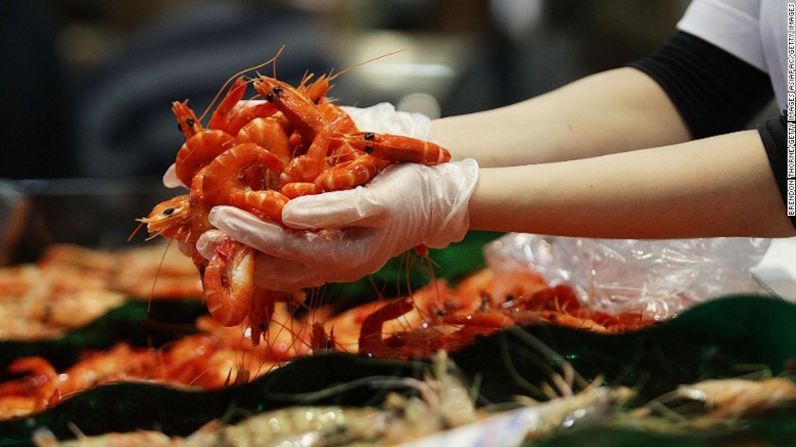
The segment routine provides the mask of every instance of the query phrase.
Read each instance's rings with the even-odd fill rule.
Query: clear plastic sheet
[[[754,238],[718,238],[663,240],[617,240],[556,237],[529,234],[511,233],[486,246],[487,262],[497,273],[527,268],[540,274],[551,284],[566,283],[573,287],[585,304],[609,313],[640,311],[656,319],[668,318],[696,303],[732,293],[757,292],[759,288],[748,271],[761,260],[770,243],[770,239]]]

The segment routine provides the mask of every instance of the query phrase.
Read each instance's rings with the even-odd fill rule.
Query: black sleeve
[[[675,106],[689,129],[693,138],[698,139],[740,130],[773,98],[773,91],[767,74],[716,46],[688,33],[678,31],[665,45],[654,54],[629,64],[647,74],[659,83]]]
[[[650,76],[661,86],[675,106],[695,139],[704,138],[740,130],[773,98],[773,92],[769,75],[716,46],[688,33],[678,31],[662,48],[652,55],[629,64]],[[787,186],[785,130],[786,129],[784,111],[782,116],[764,123],[758,129],[764,144],[771,167],[783,199],[787,204]],[[791,221],[796,229],[796,218],[791,217]]]
[[[772,119],[759,126],[758,130],[766,150],[769,162],[778,185],[784,202],[787,204],[788,199],[787,192],[788,168],[787,164],[786,125],[785,111],[783,111],[780,117]],[[791,222],[796,229],[796,217],[790,216]]]

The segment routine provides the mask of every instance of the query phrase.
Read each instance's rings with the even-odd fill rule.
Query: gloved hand
[[[196,245],[205,257],[211,257],[223,233],[258,250],[261,254],[257,261],[257,281],[260,286],[275,290],[286,290],[318,286],[328,282],[344,282],[356,280],[381,268],[391,258],[422,243],[432,248],[441,248],[464,237],[469,225],[468,204],[478,179],[478,166],[474,159],[431,166],[412,164],[393,165],[378,175],[368,185],[351,190],[332,192],[293,199],[283,208],[283,223],[296,230],[285,229],[275,224],[263,221],[251,214],[233,207],[221,206],[211,209],[210,222],[222,232],[207,232]]]

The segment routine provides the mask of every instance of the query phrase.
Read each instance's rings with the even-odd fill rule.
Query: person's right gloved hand
[[[378,175],[368,185],[351,190],[331,192],[293,199],[283,208],[283,222],[289,229],[261,220],[249,213],[233,207],[221,206],[211,209],[210,223],[221,231],[206,232],[196,245],[204,257],[212,257],[216,246],[223,237],[229,237],[261,251],[257,261],[257,282],[259,286],[275,290],[290,290],[321,285],[325,283],[353,281],[378,270],[391,258],[421,244],[434,248],[441,248],[464,237],[469,227],[468,204],[478,179],[478,166],[474,159],[431,166],[412,164],[393,165]]]

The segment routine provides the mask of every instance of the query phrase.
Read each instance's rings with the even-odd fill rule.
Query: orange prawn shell
[[[204,130],[203,126],[193,110],[188,105],[188,100],[180,102],[176,101],[172,103],[172,111],[176,118],[179,130],[184,134],[186,141],[198,133]]]
[[[206,168],[202,187],[205,200],[209,206],[222,205],[231,205],[253,213],[259,217],[275,221],[281,223],[281,209],[289,199],[277,191],[269,190],[255,190],[251,188],[252,179],[247,179],[246,173],[253,167],[264,167],[273,172],[281,172],[282,164],[278,157],[261,147],[253,143],[246,143],[234,147],[215,158]]]
[[[229,132],[227,128],[233,110],[236,105],[243,97],[245,93],[247,84],[242,76],[235,79],[209,120],[209,127],[212,129],[217,129]]]
[[[240,128],[235,137],[235,144],[254,143],[268,150],[279,158],[283,164],[287,164],[291,158],[291,153],[289,139],[279,121],[273,117],[265,118],[258,117],[250,121]]]
[[[325,191],[332,191],[348,189],[364,184],[371,180],[377,173],[387,166],[388,162],[376,158],[369,155],[362,155],[354,160],[341,163],[328,169],[320,174],[315,180],[316,184]]]
[[[147,230],[150,235],[161,235],[168,238],[182,242],[186,242],[189,236],[191,213],[189,198],[188,194],[183,194],[164,201],[155,206],[146,218],[139,219],[139,221],[147,225]]]
[[[255,254],[252,248],[231,240],[226,240],[217,248],[216,253],[205,270],[203,278],[204,293],[208,309],[215,320],[226,326],[232,326],[240,324],[248,314],[254,291]]]
[[[186,185],[190,185],[195,174],[222,153],[230,147],[234,137],[220,130],[205,130],[189,138],[178,151],[175,163],[175,172],[178,178]]]
[[[323,114],[313,101],[289,84],[266,76],[261,76],[253,82],[255,90],[282,113],[301,135],[305,142],[312,141],[317,133],[326,126],[327,121]]]
[[[314,183],[308,182],[293,182],[285,184],[281,189],[280,192],[288,198],[291,199],[302,196],[319,194],[323,192],[320,186]]]
[[[366,132],[346,135],[345,139],[354,147],[377,158],[394,162],[409,162],[430,165],[442,163],[450,161],[451,157],[450,153],[447,149],[428,141],[404,136]]]

